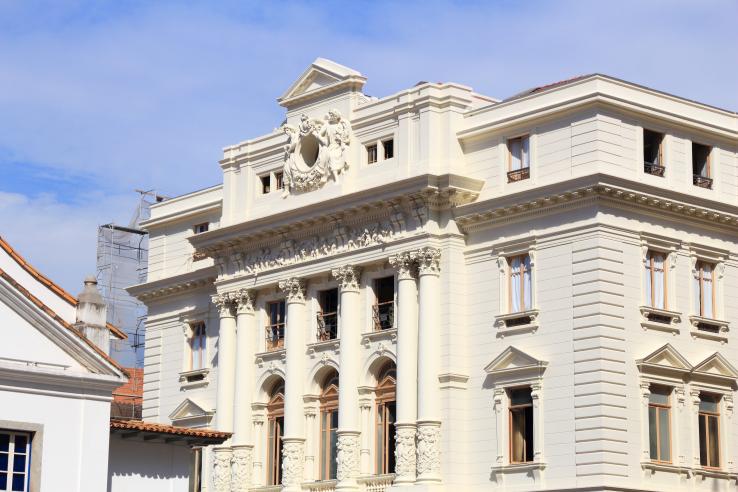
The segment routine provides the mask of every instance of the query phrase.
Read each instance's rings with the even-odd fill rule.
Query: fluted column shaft
[[[360,368],[360,296],[359,285],[361,274],[360,268],[353,266],[345,266],[333,270],[332,275],[340,284],[340,370],[339,411],[337,469],[337,490],[358,490],[357,478],[360,472],[360,441],[359,398],[358,391]]]
[[[304,422],[303,385],[305,370],[304,366],[306,321],[305,304],[305,283],[302,279],[293,278],[279,282],[279,287],[286,295],[286,319],[285,342],[286,352],[285,409],[282,466],[283,490],[289,492],[300,491],[304,475],[304,451],[305,441]]]
[[[254,298],[253,292],[243,289],[236,293],[235,299],[236,307],[236,324],[237,328],[236,339],[237,352],[235,382],[235,401],[234,405],[232,473],[231,484],[232,492],[246,492],[252,485],[253,444],[252,427],[252,405],[254,378],[255,331]]]
[[[440,455],[441,449],[440,435],[441,429],[441,398],[438,378],[440,371],[440,350],[441,340],[440,307],[441,300],[440,289],[440,250],[427,247],[420,250],[417,257],[419,276],[419,296],[418,381],[417,480],[419,484],[441,483]]]
[[[397,378],[396,397],[397,419],[395,427],[396,431],[395,465],[396,477],[394,483],[398,485],[415,483],[416,474],[416,448],[415,443],[417,412],[417,394],[418,314],[415,255],[407,251],[390,257],[390,264],[398,271],[397,306]]]

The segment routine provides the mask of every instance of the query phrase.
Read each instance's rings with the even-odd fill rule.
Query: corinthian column
[[[285,293],[287,307],[285,340],[286,354],[285,407],[285,426],[283,442],[282,473],[283,492],[294,492],[301,491],[304,474],[304,450],[305,442],[303,404],[303,379],[305,372],[304,361],[305,357],[305,324],[306,320],[305,305],[305,283],[303,279],[293,278],[279,282],[279,288]]]
[[[438,377],[440,370],[440,346],[441,342],[440,325],[440,266],[441,250],[427,247],[418,251],[417,256],[419,276],[419,299],[418,380],[417,476],[417,484],[436,484],[441,482],[441,463],[440,459],[441,449],[441,401]]]
[[[418,344],[417,296],[415,254],[408,252],[404,252],[390,257],[389,262],[398,273],[397,312],[397,381],[396,394],[397,420],[395,426],[396,437],[395,456],[395,469],[396,477],[394,481],[395,485],[414,484],[416,477],[416,448],[415,443],[417,411],[417,366]]]
[[[227,293],[212,296],[212,302],[218,307],[220,319],[218,341],[218,366],[216,401],[216,428],[221,431],[232,432],[233,426],[234,386],[236,350],[236,324],[233,312],[233,297]],[[230,492],[230,474],[231,449],[227,446],[215,448],[213,456],[213,480],[216,492]]]
[[[254,378],[255,331],[254,308],[254,292],[242,288],[235,296],[236,309],[237,343],[237,353],[235,383],[235,400],[234,409],[231,481],[231,492],[247,492],[251,486],[253,454],[252,421],[252,403]]]
[[[357,478],[360,472],[360,431],[358,394],[360,353],[360,302],[359,287],[361,270],[354,266],[343,266],[332,271],[333,276],[340,284],[340,368],[339,415],[337,461],[337,490],[358,490]]]

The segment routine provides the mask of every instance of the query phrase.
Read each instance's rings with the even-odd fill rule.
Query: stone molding
[[[306,284],[303,279],[295,278],[291,278],[280,281],[278,285],[280,290],[285,293],[287,302],[290,303],[305,303],[306,297]]]
[[[361,278],[361,268],[356,266],[347,265],[332,270],[332,277],[338,281],[341,291],[353,291],[358,292]]]

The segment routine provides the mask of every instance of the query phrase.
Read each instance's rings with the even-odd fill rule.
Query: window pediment
[[[673,347],[668,343],[642,359],[635,361],[641,372],[650,373],[667,372],[685,375],[691,372],[693,368],[691,364]]]
[[[208,418],[212,417],[213,413],[214,412],[205,410],[201,405],[189,398],[185,398],[168,416],[172,422],[189,420],[193,419]]]
[[[694,367],[693,374],[703,379],[711,379],[718,382],[729,383],[734,386],[738,383],[738,370],[730,364],[728,360],[719,353],[716,352]]]
[[[485,368],[485,372],[496,380],[525,379],[529,379],[532,377],[541,377],[548,363],[538,359],[514,347],[510,346],[501,353],[489,364]]]

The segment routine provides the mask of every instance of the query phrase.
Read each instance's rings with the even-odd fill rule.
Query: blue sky
[[[1,234],[36,266],[75,294],[86,274],[95,270],[96,225],[112,221],[127,223],[137,200],[134,188],[154,189],[172,196],[220,182],[218,162],[223,147],[267,132],[281,123],[284,111],[274,100],[319,55],[359,70],[369,78],[365,92],[380,97],[422,81],[459,81],[493,97],[505,97],[527,88],[586,73],[600,72],[734,111],[738,109],[738,2],[734,0],[674,0],[448,1],[278,1],[188,1],[0,0],[0,206]]]

